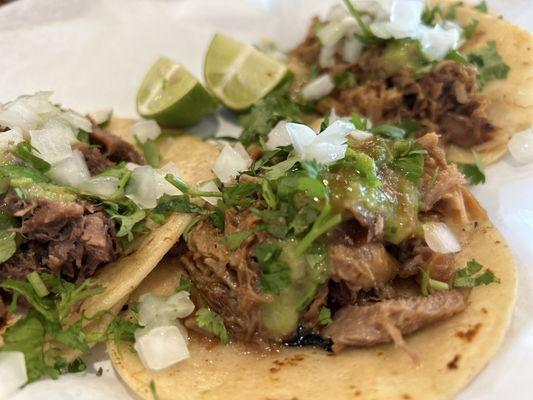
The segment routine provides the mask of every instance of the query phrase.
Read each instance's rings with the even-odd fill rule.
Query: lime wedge
[[[210,91],[227,107],[236,110],[242,110],[247,108],[270,92],[285,76],[287,72],[286,66],[261,52],[252,46],[244,44],[218,33],[213,39],[207,52],[204,67],[205,80]]]
[[[137,93],[136,103],[138,112],[142,117],[155,120],[161,125],[167,127],[181,127],[194,124],[207,114],[214,112],[217,107],[217,102],[194,76],[179,64],[165,57],[160,57],[150,69],[146,75]]]

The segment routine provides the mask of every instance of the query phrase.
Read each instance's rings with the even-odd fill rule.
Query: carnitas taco
[[[288,123],[274,134],[283,144],[276,147],[254,146],[251,155],[239,144],[225,144],[212,166],[217,178],[200,191],[181,187],[190,196],[207,200],[173,253],[136,290],[129,303],[132,319],[142,327],[135,332],[135,344],[109,342],[107,351],[123,380],[143,398],[180,399],[266,398],[273,399],[417,398],[448,399],[465,385],[485,366],[500,344],[510,318],[515,295],[515,268],[506,243],[464,185],[466,181],[454,164],[448,164],[436,133],[428,133],[417,139],[390,139],[357,129],[352,123],[340,119],[323,125],[319,134],[304,124]]]
[[[331,10],[325,19],[315,18],[304,41],[291,51],[291,64],[298,78],[294,91],[310,102],[315,111],[322,115],[332,112],[345,117],[357,113],[371,119],[372,123],[400,125],[416,137],[434,131],[442,137],[449,161],[461,163],[475,163],[474,151],[488,164],[505,154],[507,143],[511,135],[529,128],[533,120],[533,103],[530,95],[533,91],[533,41],[530,33],[488,12],[484,1],[475,7],[463,2],[439,1],[426,3],[422,0],[384,2],[380,1],[347,1],[344,8],[340,4]]]
[[[210,146],[189,136],[172,137],[172,145],[153,121],[108,120],[109,116],[100,113],[87,117],[54,104],[50,99],[51,93],[43,92],[28,96],[22,96],[11,102],[0,106],[0,180],[1,184],[0,289],[1,352],[18,351],[24,354],[30,382],[46,375],[54,377],[68,368],[68,364],[98,341],[127,336],[128,324],[114,317],[132,292],[175,244],[191,218],[185,214],[195,206],[180,197],[181,191],[164,177],[177,175],[193,184],[211,177],[211,170],[202,167],[202,162],[209,162]],[[169,163],[168,151],[175,152],[177,148],[186,148],[191,158]],[[204,161],[196,162],[196,154],[201,154]],[[166,143],[164,151],[159,151],[159,143]],[[106,124],[104,129],[97,122]]]

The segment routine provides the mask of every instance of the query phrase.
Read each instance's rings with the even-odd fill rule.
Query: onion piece
[[[157,122],[153,120],[146,120],[144,121],[140,121],[132,125],[129,129],[133,136],[135,136],[141,143],[145,143],[148,139],[154,140],[161,135],[161,129]]]
[[[80,129],[86,132],[92,132],[92,124],[89,119],[78,113],[72,110],[68,110],[61,113],[61,118],[70,124],[73,128]]]
[[[11,146],[14,146],[23,141],[24,139],[21,128],[15,127],[13,129],[0,133],[0,150]]]
[[[37,128],[42,121],[38,114],[22,101],[18,100],[14,100],[16,101],[6,104],[0,112],[0,126],[5,126],[11,129],[18,127],[27,132],[28,131]]]
[[[362,130],[355,129],[349,133],[350,136],[358,140],[364,141],[373,137],[373,134],[369,132],[365,131],[360,131]]]
[[[8,399],[18,389],[24,385],[28,380],[24,354],[22,352],[14,351],[2,351],[0,354],[0,375],[2,378],[2,382],[0,385],[0,399]]]
[[[427,244],[433,252],[442,253],[454,253],[461,250],[461,244],[455,235],[445,223],[441,222],[428,222],[423,224],[424,237]]]
[[[80,188],[81,189],[87,192],[100,197],[109,198],[114,194],[119,184],[119,179],[115,177],[111,176],[98,176],[91,178],[86,181],[81,183]]]
[[[297,155],[302,155],[306,147],[312,144],[316,137],[315,133],[312,129],[305,125],[296,123],[286,123],[286,129],[291,142]]]
[[[332,6],[329,11],[326,17],[326,20],[331,21],[340,21],[344,19],[345,17],[350,16],[347,10],[341,5],[339,4],[335,4],[337,5]]]
[[[189,358],[189,352],[187,347],[187,343],[180,330],[176,325],[169,326],[160,326],[153,328],[146,328],[139,330],[135,333],[135,343],[134,347],[145,367],[152,370],[160,370],[168,367],[188,358]]]
[[[149,166],[140,166],[134,169],[126,187],[125,195],[135,203],[142,209],[151,209],[157,206],[157,179],[153,168]]]
[[[336,45],[333,45],[329,46],[322,46],[320,50],[319,59],[319,66],[323,68],[327,68],[332,67],[335,63],[335,54],[337,49]]]
[[[215,180],[211,180],[198,185],[198,189],[205,192],[220,192],[220,191],[217,185],[214,181]],[[219,198],[217,197],[200,197],[204,200],[212,205],[216,206],[218,202]]]
[[[51,164],[55,164],[72,157],[72,150],[70,144],[73,139],[74,135],[72,130],[65,126],[57,126],[39,130],[30,130],[29,134],[31,139],[31,144],[37,151],[37,155],[46,161]]]
[[[156,196],[158,199],[165,194],[170,195],[181,195],[182,191],[177,188],[165,179],[167,174],[171,174],[177,177],[181,176],[180,175],[180,171],[178,167],[174,163],[170,162],[161,168],[154,170],[155,174],[156,184]]]
[[[333,46],[337,44],[342,38],[346,32],[346,25],[341,21],[331,21],[317,31],[317,36],[323,46]]]
[[[355,37],[350,38],[346,39],[343,49],[343,59],[347,62],[351,63],[355,63],[359,57],[361,53],[363,48],[363,44]]]
[[[533,128],[530,128],[523,131],[514,134],[511,138],[508,144],[508,148],[510,153],[515,160],[521,163],[528,163],[533,162]]]
[[[431,60],[439,60],[445,57],[450,50],[458,48],[461,37],[461,31],[457,28],[450,25],[446,28],[439,24],[434,27],[428,27],[424,25],[420,25],[417,35],[417,37],[420,42],[422,52]]]
[[[106,123],[111,119],[113,112],[113,108],[105,108],[103,109],[95,110],[91,112],[88,113],[89,118],[97,125],[102,125]]]
[[[61,185],[69,186],[77,188],[80,188],[82,184],[90,178],[90,174],[83,154],[78,150],[74,150],[71,156],[52,166],[49,174],[53,181]]]
[[[266,144],[267,149],[274,149],[278,147],[282,147],[290,145],[291,141],[287,132],[286,125],[287,123],[284,121],[279,121],[271,131],[269,132],[268,137]]]
[[[151,293],[147,293],[141,296],[139,300],[140,304],[139,311],[139,323],[143,326],[152,326],[150,327],[172,325],[179,318],[184,318],[190,315],[194,310],[194,305],[190,299],[190,294],[186,291],[181,291],[168,297],[160,296]]]
[[[251,164],[252,161],[250,157],[245,158],[238,146],[239,151],[227,145],[225,145],[213,164],[212,170],[219,179],[224,183],[229,183],[232,179],[237,177],[239,173],[247,170]]]
[[[335,87],[334,83],[331,77],[327,74],[323,74],[310,82],[303,87],[302,92],[302,98],[307,101],[317,100],[329,94]]]

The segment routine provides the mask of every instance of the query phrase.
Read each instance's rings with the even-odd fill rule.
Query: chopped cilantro
[[[370,132],[378,136],[390,139],[403,139],[406,135],[405,130],[399,127],[391,125],[385,124],[377,125],[371,128],[370,127]]]
[[[77,134],[77,139],[81,142],[82,142],[86,144],[90,144],[90,137],[89,133],[80,129]]]
[[[430,278],[429,273],[424,269],[420,267],[421,277],[420,286],[421,294],[426,297],[431,293],[438,291],[445,290],[449,290],[449,285],[445,282],[440,281],[436,280]]]
[[[391,167],[405,176],[414,183],[418,183],[424,172],[424,158],[427,153],[427,151],[414,141],[408,140],[405,140],[394,143],[392,150],[394,158],[391,162]]]
[[[297,163],[301,161],[299,157],[290,157],[285,160],[278,163],[273,166],[264,168],[268,171],[265,173],[265,177],[269,180],[275,180],[280,178],[293,168]]]
[[[263,179],[261,187],[261,190],[262,196],[266,203],[268,208],[272,209],[276,208],[277,203],[277,199],[268,180],[267,179]]]
[[[322,325],[326,326],[330,325],[333,321],[331,317],[331,311],[330,309],[326,307],[322,307],[319,313],[318,320],[321,326]]]
[[[481,183],[485,183],[486,179],[485,170],[485,166],[482,160],[478,154],[472,150],[473,155],[475,160],[475,164],[465,164],[459,165],[459,169],[463,174],[469,181],[471,185],[476,185]]]
[[[34,168],[17,165],[4,165],[0,167],[0,177],[5,177],[11,179],[11,180],[16,179],[26,178],[38,183],[46,183],[50,182],[50,179],[40,171]]]
[[[468,39],[472,37],[476,30],[479,24],[479,20],[478,20],[474,18],[469,24],[463,27],[463,30],[462,34],[463,38]]]
[[[247,230],[235,232],[229,235],[223,237],[220,242],[226,246],[230,251],[234,251],[238,249],[246,239],[250,237],[255,231],[254,229],[249,229]]]
[[[106,211],[111,217],[113,219],[117,221],[119,225],[119,229],[117,233],[117,237],[127,237],[128,241],[133,240],[133,232],[135,232],[135,228],[143,221],[146,216],[146,212],[140,209],[132,202],[128,202],[124,204],[120,204],[109,201],[104,201],[103,203],[106,207]]]
[[[486,13],[488,12],[488,8],[487,4],[485,0],[483,0],[478,4],[474,7],[474,8],[481,12]]]
[[[430,26],[434,26],[436,24],[438,17],[442,15],[442,10],[441,6],[437,4],[436,6],[430,7],[426,6],[423,12],[421,17],[421,21],[426,25]]]
[[[197,215],[190,219],[190,220],[187,224],[183,232],[183,237],[186,242],[189,240],[189,236],[192,229],[203,217],[202,215]]]
[[[342,90],[346,90],[356,86],[357,83],[357,79],[355,74],[349,71],[343,71],[335,76],[335,82],[336,86]]]
[[[285,263],[279,260],[282,250],[280,246],[275,243],[270,242],[266,242],[257,246],[255,250],[255,255],[259,262],[262,268],[261,283],[261,287],[263,291],[275,294],[279,294],[284,289],[290,285],[291,281],[291,272],[289,266]]]
[[[341,162],[343,166],[344,165],[349,165],[356,169],[372,186],[376,187],[380,185],[380,182],[377,176],[377,168],[374,159],[366,154],[362,152],[356,151],[348,147],[345,159]]]
[[[156,388],[156,384],[155,384],[154,380],[151,380],[149,384],[149,387],[152,398],[152,400],[160,400],[159,396],[158,396]]]
[[[195,321],[199,328],[211,333],[218,337],[223,344],[229,343],[229,337],[225,326],[222,317],[215,312],[209,309],[204,308],[200,308],[195,315]]]
[[[32,150],[36,151],[34,147],[28,142],[24,141],[19,143],[18,143],[15,150],[15,154],[20,158],[25,161],[29,163],[32,167],[41,172],[46,172],[50,170],[51,164],[33,154]]]
[[[16,234],[15,232],[4,230],[0,230],[0,264],[8,260],[13,256],[17,249]]]
[[[352,113],[351,117],[351,121],[357,130],[366,131],[370,130],[371,129],[371,125],[369,120],[360,116],[356,113]]]
[[[456,19],[456,16],[457,8],[463,5],[465,3],[462,1],[458,1],[449,6],[446,12],[443,17],[444,19],[448,20],[452,20]]]
[[[265,138],[266,136],[280,120],[291,122],[301,122],[302,111],[299,105],[293,101],[289,99],[288,94],[292,80],[289,80],[272,92],[263,99],[254,104],[248,112],[238,117],[238,123],[244,127],[243,133],[241,135],[240,140],[246,146],[255,142],[259,142],[259,138]]]
[[[510,67],[502,61],[503,60],[497,50],[496,43],[495,41],[489,41],[486,46],[482,48],[476,53],[469,53],[468,60],[478,68],[478,84],[482,89],[486,83],[492,80],[499,79],[505,79],[509,73]]]
[[[454,276],[453,281],[453,287],[459,288],[462,287],[473,287],[481,285],[487,285],[491,283],[500,283],[500,279],[496,277],[494,273],[490,270],[486,270],[480,274],[479,273],[484,267],[475,260],[471,260],[467,262],[467,267],[457,270]]]
[[[148,139],[142,144],[136,137],[137,145],[142,149],[144,158],[149,165],[155,168],[159,167],[160,159],[160,154],[159,147],[156,142],[152,139]]]
[[[192,283],[191,279],[187,276],[185,275],[181,275],[180,277],[180,281],[179,285],[175,288],[175,292],[186,291],[190,291],[192,288]]]
[[[87,368],[86,364],[85,364],[81,358],[76,358],[75,360],[68,365],[67,370],[69,373],[79,373],[85,371]]]
[[[169,195],[165,194],[159,198],[156,207],[151,211],[154,213],[158,213],[162,214],[174,212],[179,213],[189,213],[206,214],[206,210],[198,205],[191,202],[187,196],[181,195]]]
[[[456,62],[462,64],[467,65],[470,63],[469,62],[466,56],[457,50],[451,49],[448,53],[445,58]]]
[[[103,374],[103,368],[101,367],[100,366],[96,372],[96,376],[98,377],[101,377]]]

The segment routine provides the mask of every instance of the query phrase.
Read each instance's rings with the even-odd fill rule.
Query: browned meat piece
[[[142,156],[138,153],[134,146],[109,132],[93,124],[93,131],[89,135],[91,143],[93,143],[102,146],[104,155],[110,160],[114,162],[118,162],[125,161],[140,164],[144,163]]]
[[[227,212],[226,217],[226,224],[225,233],[220,233],[209,221],[203,221],[197,224],[190,233],[188,242],[189,252],[181,259],[193,283],[200,302],[208,306],[220,315],[224,320],[226,327],[233,338],[248,341],[261,340],[261,305],[269,301],[269,297],[260,293],[260,267],[250,254],[252,246],[259,240],[256,234],[251,236],[244,245],[235,251],[231,252],[221,242],[222,238],[234,232],[248,229],[258,222],[258,217],[251,213],[243,213]]]
[[[446,282],[450,280],[455,272],[455,266],[453,262],[454,258],[452,254],[446,254],[436,253],[430,249],[424,241],[419,239],[413,239],[402,246],[400,250],[399,259],[401,263],[399,274],[400,278],[405,278],[419,274],[420,268],[424,269],[428,272],[430,277],[437,280]]]
[[[102,172],[106,169],[114,165],[114,163],[112,162],[104,155],[99,147],[92,147],[84,143],[78,143],[73,146],[80,151],[83,155],[90,173],[94,175],[98,174]]]
[[[330,246],[329,253],[329,263],[331,271],[331,278],[335,281],[343,281],[353,293],[363,289],[369,289],[382,287],[396,276],[398,272],[398,262],[389,254],[381,243],[356,243],[352,245],[348,245],[344,243],[338,243]]]
[[[422,145],[428,152],[428,157],[426,157],[424,167],[424,173],[421,180],[421,190],[422,196],[420,204],[421,211],[428,211],[438,202],[444,198],[457,195],[459,189],[462,185],[467,183],[467,181],[454,164],[447,164],[444,150],[439,144],[439,137],[434,133],[429,133],[419,138],[418,143]]]
[[[307,327],[312,329],[319,327],[319,316],[321,309],[327,305],[329,289],[328,285],[324,283],[318,290],[312,302],[303,316],[302,319],[304,323]]]
[[[28,203],[23,203],[11,189],[4,198],[5,207],[11,213],[21,218],[21,226],[18,230],[23,234],[24,239],[19,249],[12,258],[0,265],[0,281],[9,278],[24,279],[27,274],[33,271],[48,272],[60,275],[71,281],[81,281],[93,275],[99,267],[117,259],[121,249],[120,243],[116,237],[115,224],[100,207],[96,207],[83,203],[66,202],[43,199],[34,200]]]
[[[347,346],[369,346],[394,340],[395,344],[403,344],[402,335],[410,334],[427,325],[450,317],[466,309],[469,291],[459,290],[451,290],[436,293],[427,297],[416,297],[387,300],[368,306],[348,306],[338,311],[335,316],[332,324],[324,329],[322,333],[324,337],[329,337],[334,341],[333,350],[337,352]]]

